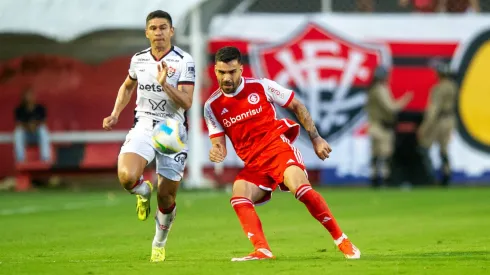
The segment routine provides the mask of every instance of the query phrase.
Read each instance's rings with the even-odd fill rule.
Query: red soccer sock
[[[254,208],[253,203],[249,199],[242,197],[232,197],[230,202],[236,213],[238,217],[244,232],[252,243],[255,249],[264,248],[271,250],[266,240],[262,227],[261,222]]]
[[[298,200],[304,203],[311,215],[321,223],[330,233],[334,240],[336,240],[341,237],[343,233],[332,214],[324,198],[309,185],[307,184],[302,184],[297,190],[295,196]]]

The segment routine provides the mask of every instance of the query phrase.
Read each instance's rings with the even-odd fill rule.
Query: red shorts
[[[302,156],[299,150],[291,144],[288,139],[281,135],[281,139],[272,143],[268,148],[270,148],[251,163],[247,163],[237,176],[235,180],[244,180],[254,184],[263,190],[269,192],[263,198],[255,202],[256,205],[264,203],[270,200],[272,192],[279,186],[282,191],[289,191],[287,187],[283,184],[284,178],[284,173],[287,167],[294,165],[297,166],[306,172]]]

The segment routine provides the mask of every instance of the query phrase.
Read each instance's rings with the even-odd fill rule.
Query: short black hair
[[[218,51],[215,55],[215,61],[216,63],[221,61],[222,62],[227,63],[233,60],[237,60],[241,65],[241,54],[238,48],[232,46],[228,46],[220,49]]]
[[[167,19],[169,22],[171,28],[173,25],[171,15],[167,12],[160,10],[156,10],[150,13],[149,13],[146,19],[146,23],[147,25],[149,21],[155,18],[160,18]]]

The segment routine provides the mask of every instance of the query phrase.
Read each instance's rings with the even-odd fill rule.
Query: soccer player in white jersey
[[[150,213],[150,201],[153,188],[151,182],[144,180],[142,176],[145,167],[156,157],[156,162],[158,177],[158,188],[157,193],[158,209],[156,213],[156,231],[152,246],[151,262],[165,261],[165,246],[168,234],[176,214],[175,198],[179,184],[182,179],[187,156],[187,149],[172,155],[164,155],[156,152],[152,145],[151,136],[154,125],[164,118],[169,117],[180,121],[186,125],[185,111],[191,107],[193,95],[195,76],[195,68],[192,56],[170,43],[174,32],[171,16],[166,12],[158,10],[149,14],[146,19],[146,36],[149,40],[151,47],[134,55],[130,61],[129,74],[119,89],[112,114],[103,120],[103,129],[110,130],[118,121],[118,117],[130,100],[134,90],[137,89],[137,96],[134,125],[127,135],[126,140],[121,149],[118,161],[118,177],[122,186],[137,197],[137,215],[140,220],[146,220]]]

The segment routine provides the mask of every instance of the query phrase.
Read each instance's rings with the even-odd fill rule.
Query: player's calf
[[[360,251],[347,238],[337,223],[326,202],[322,196],[312,188],[304,173],[299,166],[289,166],[284,173],[284,184],[295,194],[295,198],[302,202],[307,208],[311,215],[324,226],[324,228],[328,230],[336,244],[346,257],[352,259],[360,257]]]
[[[259,200],[268,194],[255,185],[245,180],[239,180],[235,181],[233,188],[233,194],[230,202],[239,220],[245,234],[253,245],[256,251],[260,249],[265,249],[269,251],[270,249],[269,245],[265,237],[260,219],[255,211],[254,202]]]
[[[154,258],[153,255],[155,251],[160,251],[155,248],[161,248],[165,247],[169,233],[175,219],[177,210],[175,200],[179,184],[179,181],[173,181],[159,175],[158,189],[157,193],[158,209],[155,218],[156,225],[155,234],[152,245],[152,259]],[[164,258],[160,257],[160,261],[163,261],[165,256],[162,257]]]

